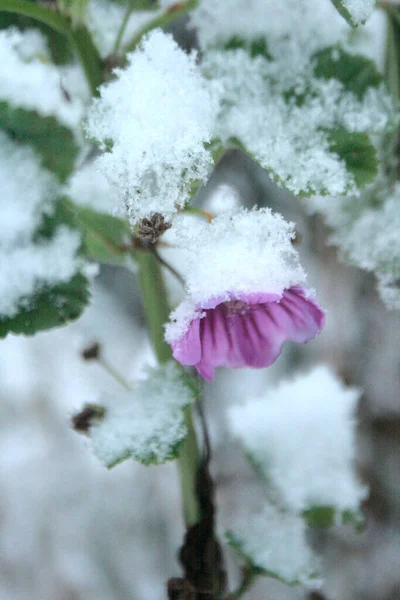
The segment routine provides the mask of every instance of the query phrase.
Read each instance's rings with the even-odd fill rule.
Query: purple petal
[[[299,287],[293,287],[284,292],[282,300],[280,302],[269,305],[269,309],[272,316],[285,334],[286,339],[299,343],[304,343],[309,341],[315,337],[322,330],[325,320],[325,314],[313,298],[307,298],[304,290]]]
[[[271,365],[278,357],[281,352],[283,343],[287,340],[303,343],[312,339],[320,332],[324,325],[324,313],[315,300],[306,296],[306,290],[298,286],[294,286],[279,296],[275,294],[252,294],[252,300],[263,300],[259,302],[249,302],[249,296],[235,296],[227,295],[231,300],[221,302],[214,307],[205,309],[205,316],[193,320],[188,330],[180,340],[173,345],[173,355],[182,364],[195,366],[201,376],[212,381],[216,367],[223,366],[230,368],[250,367],[255,368],[263,368]]]
[[[198,317],[191,322],[189,328],[181,338],[177,340],[172,344],[173,356],[177,361],[184,365],[195,365],[200,361],[202,354],[199,331],[200,327],[200,318]]]

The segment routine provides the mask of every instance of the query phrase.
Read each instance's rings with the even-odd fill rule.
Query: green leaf
[[[340,156],[346,164],[347,170],[353,175],[357,187],[362,188],[373,182],[378,173],[378,162],[376,150],[367,135],[359,132],[350,132],[343,128],[327,131],[330,150]]]
[[[32,144],[41,157],[43,166],[56,174],[62,183],[73,170],[75,161],[79,148],[71,130],[59,123],[55,117],[40,117],[37,112],[18,108],[14,108],[4,101],[0,101],[0,129],[4,129],[15,141]]]
[[[18,314],[11,318],[0,315],[0,337],[5,337],[9,332],[17,334],[32,335],[39,331],[62,325],[79,317],[89,300],[88,282],[83,275],[77,273],[69,282],[60,284],[53,287],[45,287],[31,298],[24,300],[20,305]]]
[[[354,21],[351,14],[344,4],[343,0],[331,0],[331,1],[341,15],[347,22],[350,26],[355,27],[356,27],[360,24]]]
[[[363,514],[359,511],[354,511],[350,510],[340,511],[331,506],[314,506],[302,512],[303,517],[311,528],[325,528],[342,524],[352,524],[357,532],[362,531],[365,521]]]
[[[9,332],[19,334],[32,335],[39,331],[63,325],[78,318],[89,301],[90,296],[88,282],[85,276],[78,272],[68,281],[51,286],[45,283],[31,296],[21,298],[18,307],[18,311],[13,318],[0,314],[0,337],[5,337]],[[70,212],[66,208],[62,198],[55,202],[54,212],[45,215],[33,238],[33,243],[39,243],[51,239],[59,226],[63,225],[74,229],[74,223]]]
[[[372,61],[360,55],[352,55],[337,46],[328,47],[316,53],[313,58],[315,64],[314,69],[314,73],[317,78],[330,79],[336,79],[340,81],[346,90],[355,94],[359,100],[362,100],[365,94],[370,87],[376,87],[382,82],[382,78],[375,65]]]
[[[239,555],[243,559],[254,575],[259,575],[269,577],[287,585],[291,587],[308,582],[318,577],[318,567],[317,562],[311,551],[301,569],[297,574],[293,573],[291,577],[285,576],[276,567],[272,568],[268,568],[268,563],[272,564],[276,563],[273,556],[273,547],[270,548],[271,552],[261,557],[255,549],[253,551],[249,550],[250,547],[246,541],[244,532],[238,534],[232,531],[229,531],[224,535],[227,542]],[[275,543],[279,546],[288,539],[279,540],[279,522],[276,522],[271,530],[271,537],[265,540],[264,548],[269,547]],[[259,532],[263,539],[266,532]],[[309,551],[304,547],[304,554]],[[279,561],[285,561],[282,556]],[[289,551],[288,560],[290,560],[290,549]],[[282,547],[278,550],[282,553]],[[283,570],[286,566],[282,564]],[[296,539],[294,543],[299,542]],[[274,542],[270,542],[271,538]]]
[[[92,426],[89,432],[94,453],[107,468],[111,468],[130,457],[144,465],[159,464],[176,459],[187,434],[187,428],[185,420],[185,408],[191,405],[195,399],[193,391],[182,376],[182,370],[176,363],[171,361],[155,369],[149,369],[147,379],[136,381],[131,388],[114,394],[104,394],[99,403],[105,410],[103,419]]]
[[[254,561],[254,557],[250,556],[243,548],[243,542],[239,536],[230,530],[225,533],[225,537],[227,544],[235,550],[239,555],[250,567],[255,575],[259,575],[268,576],[275,579],[285,583],[277,574],[266,570],[266,569],[257,565]]]
[[[257,56],[263,56],[269,60],[272,58],[268,50],[268,46],[267,41],[265,37],[261,37],[251,40],[251,41],[243,39],[238,36],[233,36],[224,46],[224,50],[231,50],[244,49],[248,51],[253,58]]]
[[[69,213],[77,228],[79,228],[83,235],[83,244],[82,253],[90,260],[103,263],[121,265],[125,263],[130,250],[129,243],[132,236],[129,223],[122,219],[114,217],[110,215],[98,212],[86,207],[82,207],[74,204],[68,199],[64,198],[63,202],[65,208]]]

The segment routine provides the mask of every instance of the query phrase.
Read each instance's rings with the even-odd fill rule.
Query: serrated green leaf
[[[373,62],[364,56],[350,54],[339,47],[332,47],[328,47],[316,53],[313,58],[315,64],[314,69],[314,73],[317,78],[330,79],[336,79],[340,81],[346,90],[355,94],[361,101],[369,88],[378,86],[382,81],[382,77]]]
[[[378,162],[376,150],[367,135],[359,132],[350,132],[343,128],[327,131],[330,150],[339,155],[342,160],[346,163],[347,170],[353,175],[357,187],[362,188],[373,182],[378,173]]]
[[[64,199],[64,208],[68,211],[76,226],[83,233],[83,245],[82,252],[86,258],[97,262],[120,265],[125,263],[128,254],[129,246],[127,246],[132,236],[129,223],[122,219],[84,207],[73,204],[69,199]]]
[[[58,122],[55,117],[41,117],[37,112],[18,108],[14,108],[4,101],[0,101],[0,129],[4,129],[15,141],[32,144],[41,157],[43,166],[56,174],[62,183],[73,170],[76,157],[79,149],[72,131]]]
[[[39,331],[62,325],[79,317],[89,300],[88,282],[83,275],[77,273],[69,282],[50,287],[45,287],[32,297],[20,304],[18,314],[11,318],[0,315],[0,338],[4,337],[9,333],[32,335]]]

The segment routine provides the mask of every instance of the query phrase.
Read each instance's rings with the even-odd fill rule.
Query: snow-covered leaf
[[[313,58],[315,62],[314,69],[314,73],[317,77],[325,79],[337,79],[342,83],[346,91],[352,92],[361,100],[370,87],[377,87],[382,81],[382,76],[378,71],[375,64],[367,58],[361,55],[355,55],[347,52],[342,48],[337,46],[335,47],[328,47],[316,53]]]
[[[115,70],[116,79],[101,87],[101,99],[95,99],[88,116],[87,131],[89,136],[99,141],[104,152],[98,160],[98,166],[110,181],[113,202],[120,215],[128,216],[132,223],[158,212],[170,219],[189,199],[194,181],[205,181],[212,163],[211,153],[204,146],[211,138],[215,109],[209,90],[196,63],[196,54],[187,55],[170,36],[157,29],[149,34],[138,49],[129,56],[129,63],[125,70]]]
[[[89,300],[88,282],[82,274],[77,274],[66,283],[51,286],[47,285],[41,286],[40,291],[29,297],[24,297],[21,301],[14,316],[8,317],[0,314],[0,337],[4,337],[9,333],[32,335],[39,331],[62,325],[79,317]],[[53,251],[57,251],[56,245]]]
[[[157,369],[150,369],[147,378],[134,384],[131,391],[127,391],[114,395],[103,395],[98,403],[105,408],[104,418],[92,425],[89,432],[92,442],[93,452],[104,465],[110,468],[128,458],[132,458],[144,464],[160,464],[176,458],[187,433],[184,411],[195,399],[194,393],[176,363],[170,363]]]
[[[246,405],[233,408],[230,414],[230,421],[233,432],[264,476],[278,501],[287,509],[300,515],[315,507],[334,507],[335,512],[339,515],[348,511],[358,512],[361,501],[365,498],[367,490],[359,481],[354,470],[355,448],[354,409],[361,392],[352,388],[345,388],[338,378],[326,367],[320,366],[305,375],[299,375],[291,382],[283,383],[274,390],[268,390],[267,396],[249,401]]]
[[[14,108],[5,102],[0,101],[0,128],[6,131],[16,141],[32,144],[41,157],[43,166],[56,174],[63,182],[72,171],[78,151],[78,147],[73,132],[65,126],[60,124],[54,117],[41,117],[36,112],[18,108]]]
[[[82,273],[83,263],[80,253],[82,239],[79,231],[74,227],[69,215],[63,209],[63,204],[59,197],[61,190],[53,175],[41,167],[39,157],[30,147],[16,143],[0,131],[0,182],[2,193],[0,204],[0,336],[5,336],[9,331],[31,335],[40,330],[62,324],[78,316],[88,301],[88,282]]]
[[[358,198],[344,196],[339,198],[327,200],[322,198],[311,198],[307,202],[312,211],[320,211],[324,216],[326,223],[334,230],[329,240],[340,248],[340,256],[343,260],[368,271],[375,273],[378,283],[378,290],[384,302],[391,308],[400,309],[400,185],[395,186],[393,190],[384,177],[380,176],[375,184],[366,190],[364,194]]]
[[[122,219],[104,213],[98,212],[90,208],[76,205],[66,198],[63,201],[66,207],[71,213],[73,219],[76,226],[83,234],[83,245],[82,252],[87,259],[97,262],[121,265],[125,263],[127,253],[125,245],[129,242],[131,235],[130,227],[128,222]]]
[[[234,530],[227,533],[227,541],[246,561],[251,567],[255,573],[268,576],[290,585],[307,584],[318,578],[320,567],[319,561],[307,544],[305,523],[301,517],[288,513],[280,512],[270,505],[265,505],[260,513],[252,516],[244,523]]]
[[[328,141],[330,150],[336,153],[346,165],[347,171],[352,174],[357,188],[362,188],[373,182],[378,173],[378,162],[376,150],[367,135],[357,132],[351,132],[342,127],[328,132]]]
[[[314,506],[302,512],[303,519],[304,518],[310,527],[323,528],[341,524],[352,524],[358,531],[362,530],[364,523],[364,517],[361,511],[346,510],[338,514],[333,506]]]
[[[0,53],[2,57],[0,65],[0,128],[6,131],[14,140],[31,143],[42,156],[43,166],[55,173],[63,181],[71,173],[78,150],[78,129],[84,108],[85,85],[78,84],[74,66],[60,67],[51,63],[51,57],[46,38],[37,30],[29,29],[23,32],[11,28],[6,30],[0,30]]]
[[[375,6],[375,0],[331,0],[331,1],[341,15],[351,26],[355,27],[366,22],[366,21],[371,15]]]
[[[271,60],[260,54],[253,57],[243,47],[227,51],[210,51],[204,56],[203,71],[216,95],[220,108],[217,116],[214,136],[224,147],[231,147],[233,141],[270,173],[274,179],[297,195],[335,195],[358,191],[373,180],[377,173],[376,153],[370,138],[372,134],[381,134],[390,127],[394,119],[387,94],[382,87],[378,87],[373,68],[370,63],[356,57],[356,65],[353,71],[356,79],[352,84],[346,83],[341,67],[335,70],[321,53],[315,65],[316,73],[305,70],[287,81],[280,79],[281,66],[278,60]]]

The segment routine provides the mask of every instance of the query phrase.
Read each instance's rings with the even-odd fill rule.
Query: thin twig
[[[128,22],[133,10],[133,4],[129,3],[126,11],[115,41],[113,52],[117,56],[122,40],[123,36],[125,32]]]
[[[152,250],[152,251],[155,257],[159,263],[171,272],[171,274],[175,276],[182,285],[183,287],[185,284],[183,277],[167,262],[161,257],[155,249]]]

